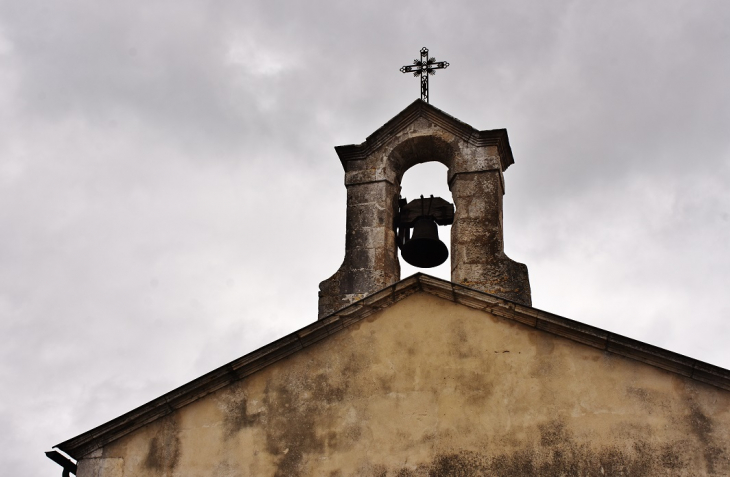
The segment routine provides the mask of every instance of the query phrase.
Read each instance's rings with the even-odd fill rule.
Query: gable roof
[[[440,127],[467,142],[480,146],[497,146],[500,155],[502,171],[506,170],[514,161],[506,129],[484,130],[480,131],[422,100],[417,99],[407,107],[366,138],[364,143],[357,145],[350,145],[336,146],[335,149],[346,172],[348,171],[347,162],[364,159],[381,146],[390,138],[405,128],[411,123],[420,117],[424,117]]]
[[[73,458],[78,459],[131,432],[236,381],[240,380],[345,328],[416,293],[425,293],[510,320],[614,354],[636,360],[685,377],[730,391],[730,371],[725,369],[635,340],[460,285],[423,274],[417,273],[305,327],[210,372],[135,409],[93,429],[55,446]]]

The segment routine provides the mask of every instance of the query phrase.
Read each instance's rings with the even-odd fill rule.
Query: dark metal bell
[[[413,237],[401,246],[401,253],[404,260],[408,263],[416,267],[423,268],[430,268],[438,266],[445,262],[448,257],[448,247],[438,238],[438,225],[432,216],[422,216],[417,218],[413,226]]]

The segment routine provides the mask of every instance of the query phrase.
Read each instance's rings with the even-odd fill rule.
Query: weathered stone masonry
[[[400,280],[400,271],[394,226],[401,180],[407,170],[417,164],[434,161],[444,164],[449,169],[447,178],[456,210],[451,239],[451,281],[526,305],[532,305],[527,267],[510,259],[504,252],[502,220],[502,197],[505,191],[503,173],[514,161],[505,129],[479,131],[420,100],[417,100],[359,145],[340,146],[336,148],[344,169],[347,192],[347,206],[345,258],[339,270],[331,277],[320,284],[319,303],[319,318],[323,317]]]

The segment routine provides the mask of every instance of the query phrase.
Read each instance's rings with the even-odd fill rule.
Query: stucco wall
[[[730,393],[714,387],[425,294],[416,294],[239,382],[195,402],[104,447],[79,462],[79,477],[180,476],[463,476],[588,475],[595,476],[730,475]]]

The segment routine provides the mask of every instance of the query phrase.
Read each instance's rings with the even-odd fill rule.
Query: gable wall
[[[601,351],[429,295],[417,294],[214,394],[201,399],[100,449],[79,462],[79,477],[166,476],[335,476],[560,475],[730,475],[730,393],[647,365]]]

